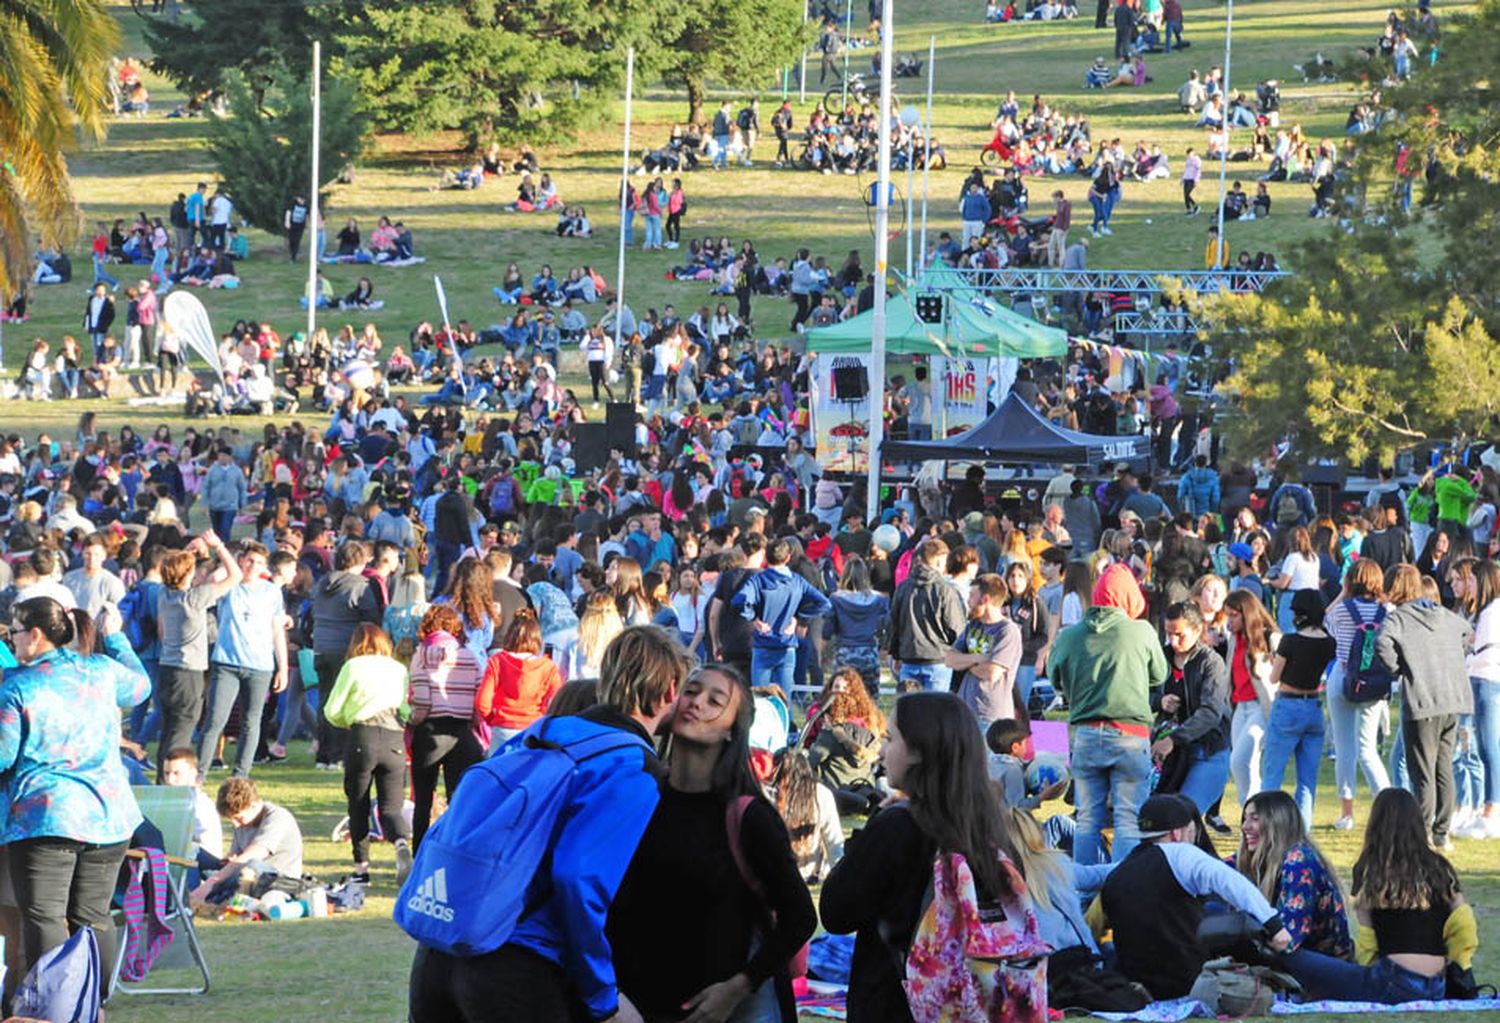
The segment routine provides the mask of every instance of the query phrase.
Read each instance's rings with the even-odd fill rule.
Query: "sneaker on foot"
[[[1334,830],[1343,831],[1352,831],[1355,826],[1354,819],[1350,816],[1342,816],[1334,822],[1333,826]]]
[[[1220,835],[1226,836],[1232,834],[1232,828],[1224,821],[1220,815],[1212,814],[1205,817],[1205,822],[1209,828]]]
[[[396,843],[396,881],[398,885],[403,885],[411,872],[413,864],[413,857],[407,841],[399,838]]]

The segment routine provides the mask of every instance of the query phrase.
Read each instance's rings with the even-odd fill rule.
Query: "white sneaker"
[[[1470,833],[1467,837],[1486,839],[1500,838],[1500,816],[1478,816],[1470,825],[1468,829]]]
[[[1470,824],[1475,818],[1474,812],[1472,808],[1466,806],[1455,808],[1450,820],[1450,833],[1457,835],[1459,830]]]
[[[1470,817],[1461,822],[1452,824],[1449,833],[1451,837],[1463,840],[1474,839],[1482,839],[1488,837],[1486,833],[1487,829],[1484,818]]]
[[[1353,831],[1355,826],[1354,819],[1350,816],[1343,816],[1336,820],[1332,826],[1334,830],[1343,831]]]

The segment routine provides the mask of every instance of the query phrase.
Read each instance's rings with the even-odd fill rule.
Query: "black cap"
[[[1194,822],[1196,817],[1195,807],[1190,800],[1178,794],[1166,794],[1149,797],[1138,812],[1138,824],[1141,838],[1159,837]]]

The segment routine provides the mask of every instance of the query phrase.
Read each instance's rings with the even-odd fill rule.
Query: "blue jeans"
[[[1394,734],[1388,760],[1388,770],[1392,786],[1413,793],[1410,775],[1407,765],[1404,734],[1398,714],[1397,722],[1393,728]]]
[[[1107,223],[1106,198],[1098,196],[1091,191],[1088,196],[1090,204],[1093,210],[1093,219],[1091,223],[1091,230],[1096,230],[1101,226]]]
[[[813,622],[806,635],[800,636],[797,643],[794,667],[794,683],[799,686],[810,686],[821,689],[823,682],[822,667],[812,639],[814,631],[821,629],[821,620]]]
[[[1106,195],[1104,202],[1103,226],[1107,227],[1112,216],[1113,210],[1119,201],[1121,196],[1121,189],[1117,186]]]
[[[626,208],[623,229],[625,245],[630,246],[634,244],[634,231],[635,209]]]
[[[237,513],[237,509],[210,509],[210,518],[212,529],[227,543],[229,543]]]
[[[433,573],[431,593],[439,594],[444,593],[451,567],[459,560],[463,549],[461,545],[441,538],[433,538],[431,546],[433,554]]]
[[[1343,696],[1344,665],[1337,662],[1329,679],[1327,703],[1330,723],[1334,733],[1336,756],[1335,776],[1338,794],[1341,799],[1354,799],[1357,774],[1362,770],[1373,797],[1390,785],[1390,777],[1378,751],[1378,731],[1380,716],[1389,714],[1389,704],[1384,700],[1360,704],[1349,703]]]
[[[796,646],[780,648],[753,647],[751,659],[751,686],[779,685],[786,693],[790,694],[793,684],[796,659]]]
[[[898,678],[898,688],[904,688],[901,683],[916,682],[921,690],[947,692],[951,688],[952,670],[945,665],[937,663],[929,664],[917,664],[902,662]]]
[[[1173,41],[1175,37],[1178,49],[1182,49],[1182,21],[1165,21],[1164,46],[1166,53],[1171,53],[1173,49]]]
[[[133,741],[148,748],[155,737],[160,723],[160,712],[153,697],[148,697],[130,711],[130,736]],[[158,684],[159,659],[142,659],[142,666],[151,681],[153,695]]]
[[[269,670],[257,670],[214,662],[210,667],[210,688],[208,700],[208,717],[200,739],[198,752],[200,778],[208,774],[217,743],[237,702],[243,702],[233,774],[249,778],[260,736],[262,713],[274,674]]]
[[[1489,804],[1500,804],[1500,682],[1471,676],[1475,706],[1474,721],[1475,741],[1484,769],[1484,803]]]
[[[494,287],[493,292],[498,300],[503,304],[516,304],[524,293],[524,288],[518,288],[507,290],[501,287]]]
[[[97,255],[93,257],[94,275],[93,284],[97,284],[102,282],[107,284],[112,288],[118,288],[120,282],[106,270],[104,261]]]
[[[645,219],[645,231],[644,248],[660,248],[662,244],[662,215],[646,214]]]
[[[1473,810],[1482,809],[1486,782],[1486,768],[1479,753],[1474,715],[1459,715],[1453,763],[1453,770],[1455,782],[1455,805]]]
[[[164,247],[154,251],[151,269],[152,277],[158,281],[164,280],[166,275],[166,267],[171,255],[170,248]]]
[[[1445,992],[1445,976],[1426,977],[1403,968],[1382,956],[1369,966],[1363,966],[1305,949],[1299,949],[1282,959],[1281,966],[1302,984],[1306,998],[1314,1000],[1369,1001],[1392,1004],[1410,1001],[1442,999]]]
[[[1223,794],[1228,779],[1230,754],[1227,747],[1212,754],[1208,754],[1201,747],[1190,750],[1190,763],[1186,775],[1178,791],[1193,801],[1200,813],[1206,813]]]
[[[1306,826],[1311,828],[1318,776],[1325,735],[1322,706],[1317,698],[1291,698],[1279,696],[1274,700],[1262,750],[1262,790],[1281,790],[1288,760],[1294,761],[1296,772],[1295,799]]]
[[[1147,796],[1152,765],[1148,738],[1125,735],[1111,728],[1084,725],[1071,728],[1071,767],[1074,781],[1078,820],[1073,855],[1076,864],[1098,863],[1107,805],[1112,801],[1114,830],[1112,858],[1119,863],[1139,844],[1138,811]]]
[[[1021,705],[1025,707],[1029,705],[1029,699],[1037,677],[1034,660],[1030,663],[1025,663],[1026,655],[1023,655],[1023,663],[1018,666],[1014,683],[1015,688],[1020,700]]]
[[[712,162],[712,166],[716,168],[722,167],[727,168],[727,154],[730,141],[730,135],[715,135],[716,148]]]

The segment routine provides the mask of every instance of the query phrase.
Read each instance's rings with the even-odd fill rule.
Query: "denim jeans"
[[[1391,785],[1409,792],[1414,792],[1408,764],[1405,735],[1400,726],[1398,713],[1398,722],[1395,728],[1387,758],[1387,764]]]
[[[644,248],[660,248],[662,244],[662,215],[646,214],[645,219],[645,229]]]
[[[317,735],[317,716],[308,697],[308,692],[315,689],[315,685],[304,686],[297,657],[291,656],[293,665],[289,672],[289,679],[276,740],[278,744],[284,747],[295,738],[299,731],[303,731],[312,738]]]
[[[1327,690],[1329,719],[1334,735],[1336,758],[1335,774],[1337,794],[1342,799],[1354,799],[1357,771],[1362,770],[1373,796],[1390,786],[1390,778],[1378,748],[1378,733],[1381,717],[1388,714],[1388,703],[1382,700],[1361,704],[1350,704],[1344,697],[1342,685],[1344,668],[1341,662],[1336,665]]]
[[[634,230],[635,210],[630,208],[626,208],[623,229],[624,239],[626,246],[630,246],[634,244]]]
[[[1124,734],[1112,728],[1083,725],[1071,728],[1071,767],[1074,781],[1078,820],[1073,855],[1076,864],[1090,864],[1098,862],[1107,805],[1112,801],[1114,830],[1112,853],[1114,862],[1122,861],[1139,842],[1138,812],[1148,793],[1151,764],[1148,739]]]
[[[1231,727],[1230,766],[1241,805],[1262,789],[1261,760],[1267,717],[1258,699],[1234,705]]]
[[[230,540],[235,520],[238,513],[237,509],[231,508],[229,509],[210,509],[209,513],[212,528],[227,544]]]
[[[791,694],[793,684],[796,658],[796,646],[780,648],[753,647],[751,659],[751,686],[780,685],[786,693]]]
[[[152,684],[152,695],[132,709],[129,716],[131,739],[140,745],[149,747],[150,743],[157,733],[160,725],[160,707],[155,695],[159,682],[159,661],[155,658],[148,659],[142,658],[141,663]]]
[[[1484,769],[1484,803],[1489,804],[1500,804],[1500,682],[1471,676],[1475,705],[1474,722],[1475,741]]]
[[[104,261],[97,255],[93,257],[94,275],[93,284],[97,284],[102,282],[107,284],[114,288],[118,288],[120,282],[106,270]]]
[[[217,742],[242,694],[244,698],[233,774],[240,777],[249,777],[259,739],[263,708],[273,676],[273,671],[252,669],[212,662],[209,673],[210,683],[209,708],[207,722],[201,736],[198,751],[200,778],[207,775]]]
[[[1321,757],[1324,744],[1325,730],[1322,708],[1319,699],[1278,696],[1274,701],[1263,744],[1262,775],[1261,782],[1262,790],[1281,790],[1288,761],[1294,762],[1296,773],[1295,799],[1306,826],[1311,827]]]
[[[1459,715],[1453,766],[1455,785],[1455,801],[1457,807],[1477,810],[1483,808],[1486,777],[1485,768],[1478,748],[1474,715]]]
[[[1189,767],[1179,790],[1180,794],[1190,798],[1201,814],[1206,812],[1223,794],[1229,773],[1230,754],[1227,748],[1208,755],[1200,746],[1189,751]]]
[[[920,664],[902,662],[898,678],[898,688],[903,688],[902,683],[915,682],[921,690],[946,692],[950,690],[952,679],[952,669],[940,663]]]
[[[822,630],[822,619],[814,619],[806,634],[798,638],[794,668],[794,684],[801,686],[810,686],[821,690],[823,683],[823,674],[822,667],[813,638],[814,634]],[[874,677],[878,686],[878,670]]]
[[[730,140],[730,135],[715,135],[714,139],[716,144],[711,165],[716,168],[727,168],[727,157]]]
[[[1445,991],[1444,974],[1427,977],[1402,968],[1385,957],[1379,957],[1370,966],[1363,966],[1306,949],[1300,949],[1281,959],[1281,966],[1301,983],[1307,998],[1316,1000],[1369,1001],[1392,1004],[1410,1001],[1442,999]]]
[[[1174,37],[1178,48],[1182,49],[1182,24],[1181,20],[1175,21],[1169,20],[1165,22],[1164,43],[1165,52],[1169,54],[1173,51],[1173,45]]]
[[[1027,658],[1023,653],[1023,662],[1018,666],[1014,682],[1014,686],[1022,706],[1027,707],[1037,676],[1034,663],[1025,663]]]
[[[1088,198],[1093,211],[1093,218],[1091,224],[1091,229],[1096,231],[1102,225],[1107,224],[1106,203],[1106,198],[1098,196],[1090,191]]]

